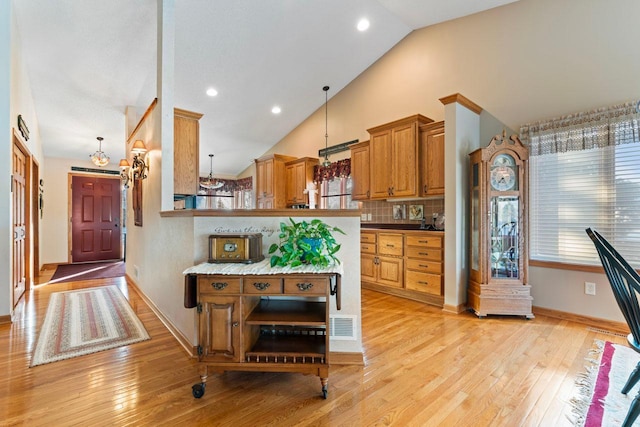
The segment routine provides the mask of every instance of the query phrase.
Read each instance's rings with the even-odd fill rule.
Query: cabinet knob
[[[270,283],[262,282],[256,282],[252,284],[257,290],[262,291],[266,290],[270,285]]]
[[[428,192],[427,191],[427,187],[428,189],[427,185],[424,185],[423,190],[424,193]]]
[[[228,285],[228,283],[224,282],[214,282],[210,285],[216,290],[221,290],[225,289]]]
[[[239,326],[239,322],[233,322],[232,325],[233,327],[237,327]]]
[[[371,197],[370,196],[370,190],[367,190],[366,195],[367,198]]]

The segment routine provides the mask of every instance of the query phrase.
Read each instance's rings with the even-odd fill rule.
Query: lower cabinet
[[[399,230],[380,230],[368,229],[361,232],[361,281],[363,288],[375,290],[428,303],[442,307],[444,303],[443,258],[443,232]]]
[[[194,397],[202,398],[209,372],[241,371],[295,372],[320,376],[323,397],[327,398],[329,366],[329,299],[331,294],[338,294],[336,301],[339,307],[340,274],[334,273],[311,273],[307,274],[232,275],[196,274],[197,287],[198,334],[199,340],[197,349],[201,372],[201,382],[194,385],[192,389]]]

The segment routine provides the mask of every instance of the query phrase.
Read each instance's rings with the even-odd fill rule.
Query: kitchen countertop
[[[427,224],[427,228],[421,230],[419,222],[415,224],[399,223],[361,223],[361,229],[379,229],[402,230],[423,231],[440,232],[444,232],[444,230],[438,230],[434,229],[432,225]]]

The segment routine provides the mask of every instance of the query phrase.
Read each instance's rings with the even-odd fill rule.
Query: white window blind
[[[586,234],[585,229],[590,227],[601,233],[625,258],[634,268],[640,268],[640,142],[636,133],[631,143],[628,139],[621,144],[613,144],[603,147],[574,151],[558,152],[530,157],[530,259],[589,265],[601,265],[593,244]]]

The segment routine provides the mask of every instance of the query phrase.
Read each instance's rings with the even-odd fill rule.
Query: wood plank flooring
[[[205,395],[200,399],[193,398],[190,387],[199,380],[197,366],[123,277],[39,286],[26,296],[13,324],[0,326],[0,425],[61,426],[70,425],[97,426],[120,425],[295,426],[571,426],[569,400],[574,392],[573,378],[583,370],[584,359],[596,338],[625,344],[624,337],[589,330],[585,325],[539,316],[532,320],[499,316],[479,319],[469,313],[450,315],[427,305],[367,290],[363,291],[362,323],[365,366],[333,366],[330,371],[328,400],[321,399],[319,378],[297,374],[230,372],[209,377]],[[45,313],[52,292],[110,284],[119,286],[152,337],[149,341],[32,368],[28,366]],[[40,281],[45,283],[54,271],[45,271]]]

